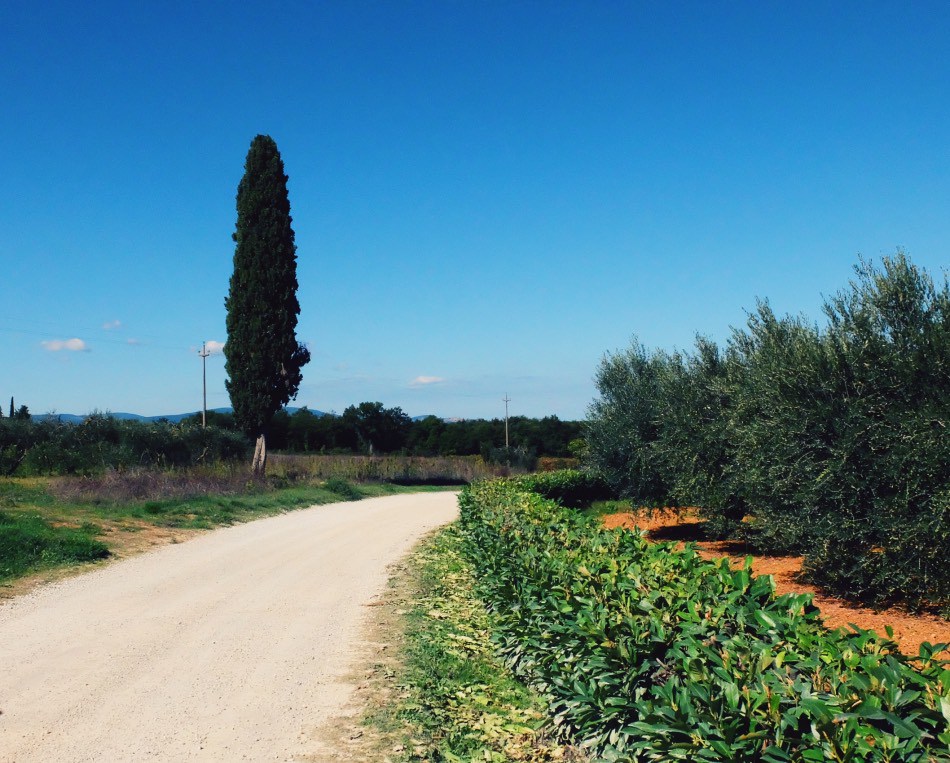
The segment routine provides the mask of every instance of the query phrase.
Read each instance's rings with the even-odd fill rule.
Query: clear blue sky
[[[201,340],[225,342],[224,301],[232,266],[235,195],[250,140],[260,132],[274,137],[285,161],[298,248],[301,312],[298,335],[313,351],[296,404],[336,411],[367,399],[400,406],[411,415],[500,417],[507,392],[513,414],[582,418],[596,393],[592,378],[603,354],[627,347],[633,334],[650,347],[689,348],[697,331],[723,340],[762,296],[779,311],[818,317],[821,299],[845,286],[860,253],[876,260],[900,247],[937,277],[950,262],[950,2],[520,2],[512,1],[273,3],[0,3],[0,168],[0,402],[14,395],[35,413],[104,410],[165,414],[201,407]],[[222,355],[208,359],[209,407],[227,406]]]

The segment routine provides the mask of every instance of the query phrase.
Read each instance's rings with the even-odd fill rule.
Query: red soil
[[[950,643],[950,621],[931,614],[915,614],[896,608],[877,610],[858,606],[826,594],[800,580],[802,557],[759,555],[750,553],[742,542],[730,541],[696,541],[695,544],[702,558],[713,559],[728,557],[732,566],[741,566],[747,556],[752,556],[752,571],[758,575],[772,575],[775,581],[777,594],[794,593],[811,593],[827,628],[847,627],[852,624],[885,635],[885,625],[894,629],[893,639],[905,655],[918,655],[920,645],[926,641],[932,643]],[[694,510],[687,509],[682,511],[665,509],[661,510],[616,513],[604,517],[605,527],[612,528],[640,529],[650,541],[673,540],[683,542],[702,537],[702,521],[698,519]],[[950,658],[950,650],[942,655]]]

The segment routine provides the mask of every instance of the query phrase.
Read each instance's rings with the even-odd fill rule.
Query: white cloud
[[[61,351],[86,352],[90,351],[86,343],[82,340],[78,338],[63,340],[50,340],[41,342],[42,346],[49,351],[56,352]]]
[[[205,347],[206,351],[212,354],[219,354],[223,353],[225,343],[212,340],[210,340],[205,343]]]
[[[442,383],[446,381],[445,378],[433,376],[418,376],[410,382],[410,387],[419,387]]]
[[[141,340],[134,338],[128,338],[125,342],[129,345],[137,346],[141,344]]]
[[[101,326],[105,330],[112,330],[121,327],[121,321],[117,320],[108,321]]]

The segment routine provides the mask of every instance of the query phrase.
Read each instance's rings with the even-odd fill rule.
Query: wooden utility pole
[[[202,358],[203,380],[203,397],[202,420],[202,427],[206,428],[206,410],[207,406],[206,397],[206,359],[211,353],[206,348],[206,343],[202,342],[202,348],[199,352],[199,356]]]

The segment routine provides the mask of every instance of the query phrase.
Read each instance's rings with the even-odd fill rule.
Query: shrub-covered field
[[[586,742],[604,760],[645,761],[937,761],[950,756],[950,666],[933,658],[926,645],[915,660],[904,658],[892,643],[867,632],[828,632],[822,627],[808,596],[774,596],[771,578],[752,578],[748,571],[704,561],[690,550],[679,552],[670,544],[649,544],[634,533],[604,531],[593,518],[541,497],[511,480],[466,487],[461,497],[461,524],[466,544],[497,627],[499,649],[520,675],[549,698],[557,725]]]
[[[246,458],[249,448],[247,440],[237,432],[211,426],[204,428],[192,421],[184,423],[121,421],[104,414],[94,414],[80,424],[62,423],[52,418],[36,422],[27,419],[0,419],[0,475],[98,474],[110,469],[124,469],[150,467],[167,468],[210,464]]]
[[[700,506],[712,529],[724,536],[740,536],[764,551],[802,553],[810,579],[835,593],[879,604],[897,602],[950,609],[950,288],[945,277],[939,285],[900,253],[877,267],[862,261],[853,284],[826,302],[821,327],[801,317],[779,317],[763,302],[723,348],[700,338],[693,353],[650,352],[638,345],[605,359],[598,373],[599,399],[592,405],[587,431],[590,462],[618,494],[646,504]]]

